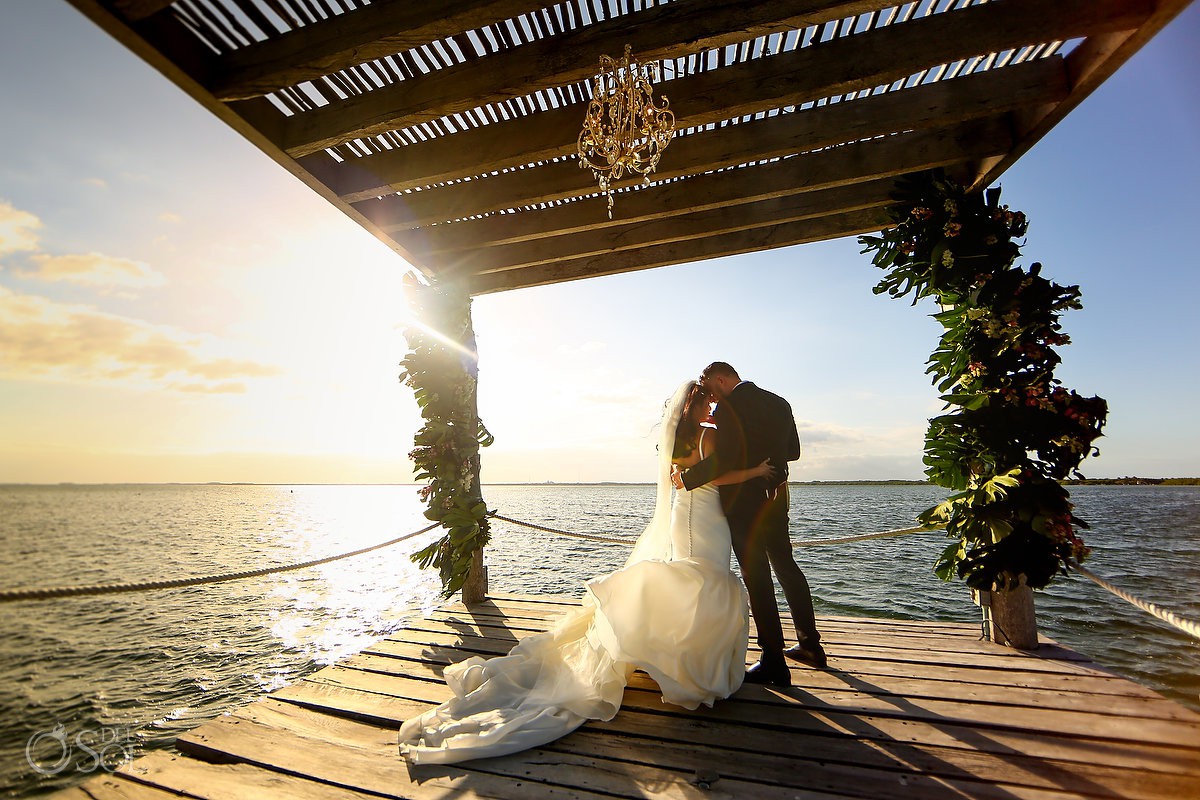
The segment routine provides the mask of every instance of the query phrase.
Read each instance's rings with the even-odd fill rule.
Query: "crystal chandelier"
[[[594,79],[592,95],[578,141],[580,168],[591,169],[608,201],[608,217],[612,219],[612,185],[626,173],[644,175],[646,185],[650,183],[649,174],[654,171],[662,154],[675,133],[675,120],[665,96],[661,97],[661,105],[655,106],[649,66],[630,62],[631,48],[626,44],[620,63],[603,54],[600,58],[600,71]]]

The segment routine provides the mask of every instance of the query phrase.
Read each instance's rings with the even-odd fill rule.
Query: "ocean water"
[[[31,797],[80,782],[107,764],[171,745],[176,735],[360,649],[439,603],[436,576],[416,570],[406,556],[437,532],[389,549],[305,570],[209,586],[0,605],[0,796]],[[0,588],[137,581],[245,570],[318,558],[380,542],[425,525],[414,487],[410,486],[131,485],[127,486],[0,486]],[[1200,487],[1074,486],[1077,513],[1094,525],[1086,538],[1095,550],[1087,566],[1122,588],[1193,619],[1200,619]],[[818,613],[978,622],[979,613],[962,584],[941,582],[930,570],[945,536],[933,532],[834,546],[798,547],[797,556],[812,585]],[[1036,594],[1042,633],[1194,709],[1200,710],[1200,643],[1134,608],[1083,578],[1071,576]],[[582,581],[620,566],[627,547],[566,538],[497,522],[487,556],[492,587],[498,591],[577,595]],[[652,511],[654,487],[637,485],[485,486],[489,506],[511,517],[583,533],[635,538]],[[943,498],[943,489],[919,485],[797,485],[792,490],[792,535],[795,542],[911,526],[916,514]]]

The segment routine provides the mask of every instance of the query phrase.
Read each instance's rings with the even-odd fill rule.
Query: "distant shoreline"
[[[421,486],[425,484],[414,482],[376,483],[311,483],[297,482],[289,483],[230,481],[186,482],[75,482],[66,481],[57,483],[17,482],[0,483],[0,487],[48,487],[151,486]],[[1090,485],[1139,485],[1200,486],[1200,477],[1170,478],[1155,478],[1128,476],[1119,478],[1091,478],[1062,480],[1061,484],[1069,486]],[[790,486],[901,486],[934,485],[926,480],[911,480],[899,479],[877,480],[860,479],[856,480],[827,480],[789,481]],[[580,481],[576,482],[543,481],[539,482],[488,482],[482,486],[510,487],[517,486],[542,487],[623,486],[654,486],[654,483],[641,481]]]
[[[1195,486],[1200,485],[1200,478],[1158,478],[1122,477],[1115,478],[1073,479],[1060,481],[1065,485],[1188,485]],[[928,480],[912,480],[896,479],[878,480],[859,479],[855,480],[829,480],[789,481],[789,486],[836,486],[875,485],[891,486],[932,485]],[[655,485],[647,482],[619,482],[615,481],[569,482],[543,481],[544,482],[496,483],[485,483],[484,486],[630,486]]]

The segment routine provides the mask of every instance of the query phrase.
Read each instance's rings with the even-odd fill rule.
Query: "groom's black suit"
[[[683,484],[689,491],[729,471],[754,467],[768,458],[777,473],[772,481],[760,477],[746,482],[719,486],[720,497],[731,531],[732,545],[742,571],[758,633],[758,642],[765,654],[781,653],[785,645],[771,572],[775,573],[791,609],[797,634],[801,642],[813,645],[819,641],[808,582],[793,558],[788,529],[788,462],[800,458],[799,437],[790,405],[781,397],[747,382],[740,382],[717,406],[714,416],[718,431],[716,453],[682,473]]]

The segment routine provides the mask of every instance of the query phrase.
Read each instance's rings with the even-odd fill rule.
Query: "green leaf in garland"
[[[411,275],[404,280],[412,316],[423,322],[404,331],[410,350],[401,362],[401,380],[411,386],[425,424],[414,436],[415,447],[411,454],[417,480],[427,482],[418,492],[428,505],[425,517],[441,524],[445,532],[441,538],[410,556],[422,569],[438,569],[445,597],[460,589],[471,567],[472,553],[488,542],[487,510],[478,496],[478,449],[493,444],[494,438],[477,417],[474,406],[476,380],[473,332],[470,319],[470,297],[459,287],[452,284],[424,284]],[[464,345],[467,355],[429,337],[426,326]]]
[[[896,298],[914,294],[913,303],[932,295],[942,307],[932,315],[945,331],[926,368],[949,411],[930,420],[923,459],[929,480],[959,493],[918,516],[923,525],[942,524],[955,541],[936,559],[935,572],[946,581],[957,575],[975,588],[1003,585],[1024,572],[1030,585],[1039,588],[1087,550],[1074,532],[1088,525],[1071,514],[1067,491],[1056,481],[1074,472],[1093,447],[1106,419],[1107,406],[1101,398],[1086,400],[1062,387],[1052,373],[1061,360],[1053,346],[1067,343],[1058,318],[1064,310],[1081,307],[1078,287],[1060,287],[1041,276],[1040,262],[1025,269],[1015,265],[1028,224],[1024,214],[1000,204],[1000,188],[970,194],[937,171],[898,179],[889,213],[898,225],[859,239],[865,253],[874,251],[872,263],[886,272],[872,291]]]

